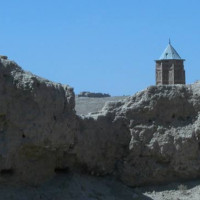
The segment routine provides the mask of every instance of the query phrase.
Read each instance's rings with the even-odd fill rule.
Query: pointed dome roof
[[[169,41],[169,44],[168,45],[160,57],[159,60],[172,60],[170,59],[179,60],[184,60],[182,59],[181,58],[177,52],[173,47]]]

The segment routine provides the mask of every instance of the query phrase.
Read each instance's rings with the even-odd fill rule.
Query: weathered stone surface
[[[155,183],[163,182],[185,178],[191,178],[199,176],[200,168],[199,134],[199,116],[200,104],[199,99],[200,83],[186,86],[182,85],[172,86],[153,86],[122,101],[107,103],[101,112],[90,114],[85,117],[80,118],[80,131],[77,137],[77,144],[74,149],[79,165],[83,165],[86,170],[95,174],[113,174],[117,176],[127,184],[132,186]]]
[[[199,94],[200,88],[200,84],[197,83],[193,85],[183,86],[179,85],[175,86],[154,86],[150,87],[146,90],[142,91],[122,102],[114,103],[108,103],[104,108],[102,112],[105,116],[112,116],[112,121],[118,120],[122,118],[126,119],[129,123],[128,127],[131,134],[131,139],[129,145],[129,151],[124,158],[121,164],[119,175],[125,183],[132,186],[139,185],[163,182],[180,179],[198,177],[200,174],[200,154],[199,141],[200,135],[199,122],[200,98]],[[98,121],[98,115],[94,116]],[[121,127],[121,131],[126,129]]]
[[[40,78],[22,70],[17,64],[11,61],[3,59],[0,59],[0,171],[5,172],[14,171],[14,174],[19,175],[19,179],[35,183],[43,179],[52,175],[57,165],[58,154],[59,150],[66,151],[74,144],[74,135],[76,131],[76,118],[74,108],[74,96],[73,89],[68,86],[64,86],[60,84],[55,84],[47,80]]]
[[[80,119],[80,131],[77,137],[77,142],[74,151],[76,153],[76,157],[79,165],[83,167],[86,172],[97,175],[116,174],[118,166],[120,166],[123,159],[127,154],[128,152],[130,137],[130,133],[127,125],[127,120],[123,118],[120,118],[112,122],[112,116],[99,116],[95,119],[88,117]]]
[[[121,101],[107,103],[101,111],[81,117],[76,115],[74,109],[75,103],[73,89],[68,86],[53,83],[40,78],[22,70],[16,63],[0,58],[0,180],[8,175],[13,174],[16,180],[34,184],[41,182],[50,177],[56,172],[68,170],[95,175],[112,175],[118,177],[128,185],[132,186],[163,182],[185,178],[199,177],[200,171],[200,106],[200,82],[186,86],[182,85],[170,86],[153,86]]]

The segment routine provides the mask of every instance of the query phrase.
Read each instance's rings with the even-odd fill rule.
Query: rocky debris
[[[0,59],[8,59],[8,57],[3,55],[0,55]]]
[[[78,94],[78,97],[86,97],[97,98],[110,97],[110,95],[105,93],[96,93],[84,91],[85,92],[80,92],[80,94]]]

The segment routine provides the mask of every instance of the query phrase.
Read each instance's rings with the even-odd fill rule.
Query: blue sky
[[[172,44],[182,58],[186,59],[185,65],[186,75],[186,82],[191,83],[200,79],[200,0],[170,0],[166,1],[154,0],[39,0],[9,0],[1,2],[0,17],[0,55],[7,55],[10,59],[15,61],[24,69],[47,79],[72,86],[77,94],[81,91],[103,92],[108,93],[114,96],[119,95],[131,95],[151,85],[155,85],[155,64],[154,60],[159,58],[161,54],[167,45],[170,36]]]

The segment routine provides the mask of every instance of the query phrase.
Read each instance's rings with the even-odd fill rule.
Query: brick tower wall
[[[184,63],[183,65],[184,60],[157,60],[156,63],[156,85],[162,85],[179,84],[185,84],[185,76]]]

